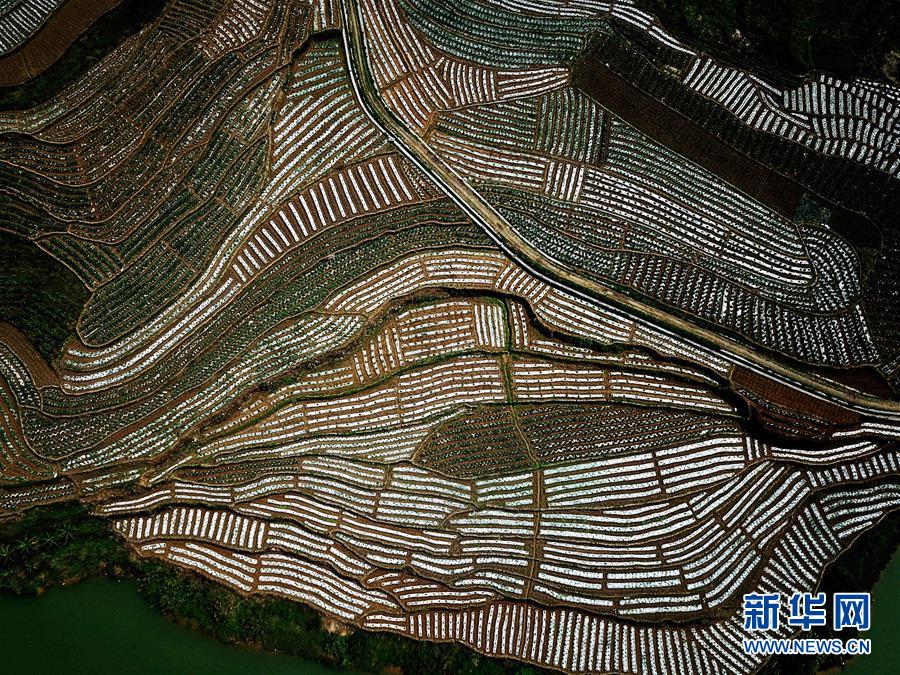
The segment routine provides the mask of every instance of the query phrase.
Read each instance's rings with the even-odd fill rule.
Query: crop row
[[[62,0],[8,0],[0,5],[0,55],[6,54],[18,48],[37,32],[52,13],[62,4]]]

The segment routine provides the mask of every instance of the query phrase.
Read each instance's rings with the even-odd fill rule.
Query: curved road
[[[645,325],[683,341],[700,350],[763,375],[777,382],[807,394],[880,419],[900,422],[900,402],[880,398],[847,389],[838,384],[798,370],[712,331],[667,313],[611,288],[580,276],[560,262],[536,249],[519,235],[512,226],[430,147],[405,127],[383,103],[368,69],[362,26],[356,0],[342,0],[342,10],[345,57],[352,86],[361,108],[373,124],[392,141],[399,151],[446,193],[462,211],[484,230],[505,254],[530,273],[550,285],[592,303],[600,299],[628,312]],[[703,343],[686,339],[686,334]]]

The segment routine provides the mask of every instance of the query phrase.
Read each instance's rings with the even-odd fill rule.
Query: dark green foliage
[[[187,622],[222,641],[257,643],[270,650],[277,649],[310,659],[315,659],[324,653],[324,632],[320,630],[320,620],[317,614],[296,603],[243,597],[224,587],[210,583],[198,576],[180,573],[160,562],[140,562],[139,589],[151,605],[165,613]]]
[[[0,591],[10,591],[21,594],[35,594],[47,587],[125,568],[129,565],[127,552],[113,534],[107,521],[89,516],[86,507],[74,501],[62,504],[33,509],[17,520],[0,523]]]
[[[453,0],[402,0],[400,6],[416,29],[422,32],[434,46],[457,57],[500,68],[514,68],[537,64],[556,64],[571,60],[583,46],[584,35],[599,28],[600,20],[563,17],[536,16],[520,11],[513,11],[483,2],[457,2]]]
[[[271,597],[246,597],[199,576],[183,572],[159,562],[131,559],[105,519],[90,515],[84,505],[71,502],[31,510],[18,519],[0,523],[0,591],[32,594],[43,588],[99,574],[128,574],[137,578],[141,592],[153,607],[224,642],[253,644],[350,670],[378,672],[397,666],[404,673],[429,673],[433,675],[500,674],[533,675],[549,671],[505,660],[487,658],[457,644],[421,642],[390,634],[351,630],[346,636],[324,630],[321,617],[305,605]],[[866,532],[827,569],[819,589],[830,594],[839,591],[862,591],[872,588],[900,542],[900,512],[895,512]],[[764,675],[810,675],[839,662],[818,657],[780,657],[769,662],[760,673]],[[812,637],[831,638],[830,631],[812,632]],[[847,631],[841,637],[853,637]]]
[[[900,4],[893,0],[721,0],[640,0],[638,4],[658,15],[665,26],[687,40],[727,59],[765,70],[802,75],[812,70],[825,70],[846,77],[889,78],[900,82]]]
[[[795,181],[820,197],[827,198],[829,209],[838,206],[864,214],[879,226],[892,224],[900,204],[900,192],[896,191],[895,180],[883,172],[840,157],[819,154],[784,138],[748,127],[720,106],[693,91],[659,65],[642,46],[643,42],[632,40],[631,31],[617,30],[596,34],[592,46],[575,64],[573,84],[593,97],[603,106],[605,97],[631,95],[626,91],[604,92],[596,71],[600,64],[646,94],[681,114],[738,152]],[[673,140],[654,133],[653,139],[665,146]],[[626,118],[629,123],[641,128],[640,124]],[[664,62],[672,59],[658,59]]]
[[[225,642],[250,642],[271,651],[286,652],[303,658],[354,671],[380,672],[390,667],[398,667],[405,673],[460,674],[530,674],[542,671],[512,662],[483,657],[455,644],[420,642],[389,634],[357,631],[345,635],[324,631],[321,617],[313,610],[301,604],[279,599],[260,597],[245,597],[195,575],[178,572],[165,564],[143,561],[140,565],[139,582],[141,592],[153,606]]]
[[[862,259],[865,276],[864,307],[873,336],[885,363],[891,362],[900,351],[900,299],[894,284],[900,263],[900,235],[896,234],[896,214],[900,209],[900,192],[896,188],[896,180],[880,171],[846,159],[817,153],[784,138],[748,127],[718,105],[690,90],[659,64],[672,61],[672,54],[648,54],[641,43],[617,25],[616,30],[597,34],[591,49],[576,64],[572,82],[602,103],[609,98],[627,99],[628,94],[605,87],[611,78],[602,76],[602,67],[634,85],[638,89],[676,111],[735,150],[802,186],[831,211],[830,226],[855,245]],[[674,140],[657,134],[653,137],[666,146]],[[679,150],[689,156],[689,151]]]
[[[831,211],[825,206],[816,201],[808,194],[804,194],[801,198],[800,203],[793,218],[793,222],[809,226],[819,226],[827,222],[831,216]]]
[[[113,48],[138,31],[157,17],[165,4],[165,0],[124,0],[122,3],[102,16],[66,50],[59,60],[37,77],[15,87],[0,88],[0,110],[21,109],[33,106],[47,100],[83,74],[108,54]]]
[[[0,523],[0,591],[34,595],[47,587],[102,574],[129,575],[137,579],[140,592],[154,608],[224,642],[252,644],[353,671],[379,672],[398,666],[404,674],[423,673],[454,675],[534,675],[550,672],[511,661],[487,658],[455,643],[425,643],[389,634],[353,630],[345,635],[324,630],[321,616],[306,605],[272,597],[246,597],[216,583],[159,562],[130,558],[121,541],[114,535],[108,521],[92,515],[80,503],[70,502],[31,510],[18,519]]]
[[[522,675],[547,671],[504,660],[486,658],[455,644],[420,642],[390,634],[355,631],[345,636],[323,631],[319,614],[300,604],[272,598],[247,598],[195,575],[178,572],[163,564],[143,562],[138,573],[141,591],[154,606],[226,642],[252,642],[271,650],[278,650],[346,669],[378,673],[390,667],[399,667],[403,673],[462,674],[484,673],[489,674],[514,673]],[[819,589],[830,594],[836,591],[859,591],[871,588],[890,559],[900,539],[900,512],[895,512],[873,529],[865,533],[827,569]],[[771,661],[761,672],[765,675],[814,675],[821,666],[830,667],[838,663],[817,658],[782,657]],[[813,633],[812,637],[832,637],[829,632]],[[841,633],[842,638],[853,637],[848,633]]]
[[[900,512],[895,511],[889,515],[877,526],[865,532],[827,568],[818,591],[827,593],[829,598],[836,592],[864,592],[872,588],[900,544]],[[843,662],[836,656],[781,656],[771,659],[761,671],[759,675],[814,675],[822,670],[838,666]],[[802,633],[798,637],[824,639],[838,637],[843,640],[856,637],[856,631],[845,630],[839,633],[832,632],[830,625]]]
[[[7,233],[0,232],[0,320],[11,324],[23,332],[47,361],[52,361],[61,351],[66,341],[74,332],[75,323],[88,296],[88,291],[69,269],[29,241]]]

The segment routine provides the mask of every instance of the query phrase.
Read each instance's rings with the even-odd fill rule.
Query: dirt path
[[[67,0],[30,39],[14,51],[0,59],[0,87],[17,86],[39,75],[59,59],[66,50],[101,16],[119,4],[122,0]]]
[[[661,310],[612,288],[581,276],[538,252],[468,184],[445,163],[440,156],[396,120],[379,97],[368,71],[357,5],[353,0],[343,0],[345,58],[353,89],[362,109],[370,119],[412,163],[430,178],[520,266],[533,275],[549,284],[590,302],[599,299],[628,312],[641,321],[650,323],[654,329],[679,339],[689,336],[693,344],[733,363],[745,366],[792,388],[798,388],[819,398],[868,414],[877,414],[893,420],[900,420],[900,402],[884,399],[874,395],[855,391],[811,373],[807,367],[799,367],[675,315]]]
[[[39,388],[49,386],[58,386],[59,382],[57,375],[24,335],[15,327],[7,323],[0,321],[0,342],[11,349],[23,363],[29,372],[35,384]]]
[[[806,189],[802,185],[739,152],[677,111],[667,106],[616,74],[595,56],[590,55],[578,64],[573,73],[573,84],[630,125],[707,170],[787,218],[792,218]]]

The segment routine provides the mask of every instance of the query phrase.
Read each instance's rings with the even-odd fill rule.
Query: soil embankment
[[[58,60],[69,46],[80,36],[101,16],[119,4],[122,0],[68,0],[51,15],[43,26],[28,40],[18,48],[0,59],[0,87],[16,86],[36,77]]]

